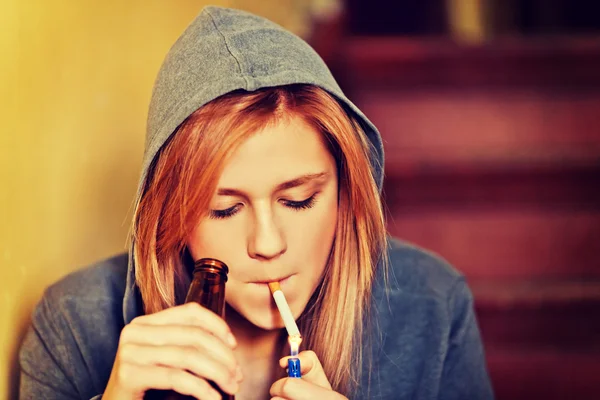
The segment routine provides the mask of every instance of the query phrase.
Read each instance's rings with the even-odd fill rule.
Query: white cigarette
[[[268,284],[272,294],[285,326],[289,336],[300,336],[300,333],[294,318],[288,304],[282,291],[281,290],[278,282],[272,282]]]

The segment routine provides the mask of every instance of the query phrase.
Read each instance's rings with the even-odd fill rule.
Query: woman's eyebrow
[[[300,186],[313,181],[317,180],[321,180],[327,176],[327,172],[320,172],[322,173],[310,174],[304,175],[294,179],[284,182],[280,184],[276,187],[275,191],[280,191]]]
[[[282,191],[300,186],[316,180],[322,180],[329,174],[326,172],[320,172],[322,173],[309,174],[303,175],[288,181],[283,182],[277,185],[274,192]],[[221,188],[217,190],[217,195],[226,196],[230,196],[249,197],[242,191],[237,189],[225,188]]]

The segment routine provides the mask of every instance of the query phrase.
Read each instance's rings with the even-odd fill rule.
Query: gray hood
[[[146,144],[136,204],[142,194],[144,180],[151,164],[158,151],[180,124],[191,114],[199,108],[217,97],[238,89],[253,91],[262,88],[293,84],[311,84],[321,87],[337,98],[349,113],[354,114],[367,135],[372,145],[370,156],[377,184],[382,189],[384,156],[381,138],[376,128],[343,93],[320,56],[305,42],[297,36],[268,20],[243,11],[211,6],[203,9],[174,44],[164,60],[155,83],[149,110],[146,137]],[[125,324],[129,322],[140,313],[140,303],[135,282],[132,242],[130,250],[129,265],[124,303]]]

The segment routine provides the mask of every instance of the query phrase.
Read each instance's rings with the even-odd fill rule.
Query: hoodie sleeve
[[[482,400],[493,399],[493,393],[486,366],[484,351],[474,311],[472,293],[462,277],[455,286],[449,298],[448,308],[452,321],[447,353],[443,367],[439,396],[439,400],[478,399]]]
[[[35,399],[55,400],[62,399],[82,399],[76,387],[82,382],[74,382],[73,379],[78,379],[82,376],[75,378],[72,372],[77,370],[80,363],[71,353],[76,348],[76,344],[65,321],[58,310],[50,305],[45,295],[34,311],[31,324],[21,347],[19,357],[21,369],[19,398],[24,400]]]

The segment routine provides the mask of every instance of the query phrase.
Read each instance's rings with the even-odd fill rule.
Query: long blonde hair
[[[161,149],[151,165],[141,197],[136,207],[132,232],[136,278],[147,315],[180,303],[186,291],[185,239],[200,218],[205,216],[226,158],[243,140],[267,125],[292,116],[298,116],[323,135],[330,151],[336,160],[339,178],[339,212],[335,239],[322,281],[299,320],[304,339],[303,346],[316,352],[333,387],[339,393],[349,393],[358,383],[363,361],[363,335],[368,316],[373,280],[377,265],[385,254],[385,226],[380,195],[369,159],[370,143],[359,125],[327,91],[311,85],[289,85],[250,92],[236,91],[220,97],[203,106],[186,119]]]

